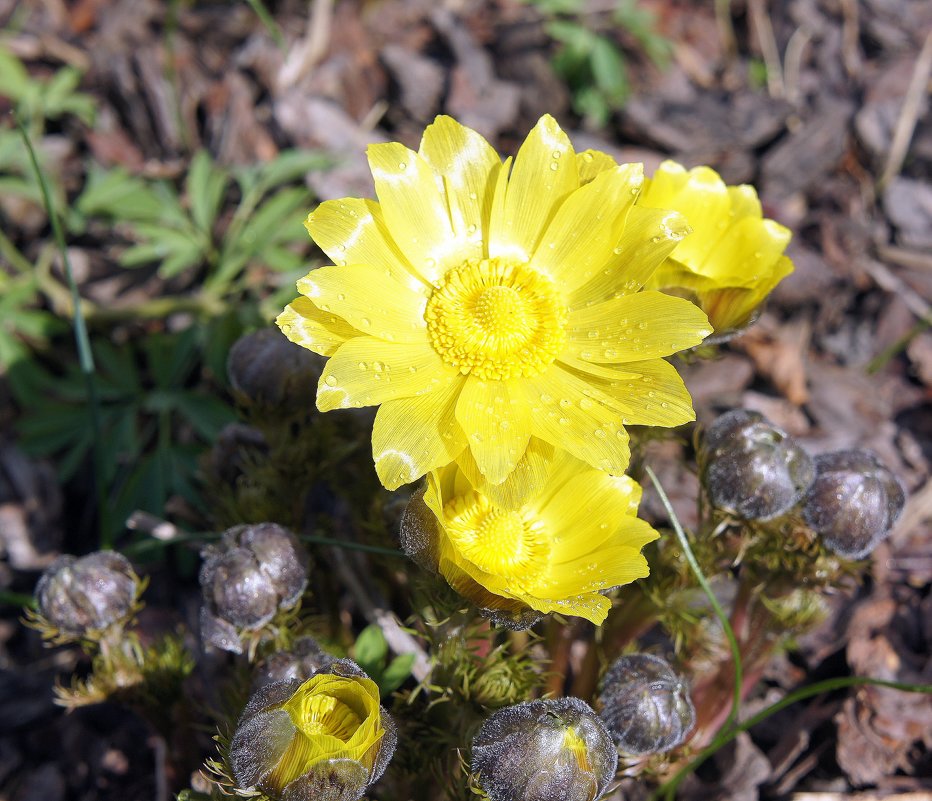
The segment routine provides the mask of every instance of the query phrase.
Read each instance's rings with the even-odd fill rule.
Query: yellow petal
[[[652,425],[670,427],[682,425],[695,419],[691,398],[680,376],[672,365],[661,359],[650,360],[605,366],[568,359],[562,361],[567,373],[576,376],[595,391],[604,404],[615,411],[624,425]],[[624,471],[608,471],[618,473]]]
[[[757,193],[754,187],[746,184],[728,187],[728,192],[731,205],[731,217],[733,221],[747,217],[762,218],[761,204]]]
[[[370,336],[360,336],[347,341],[334,354],[326,365],[318,385],[317,406],[322,412],[338,408],[355,408],[380,404],[386,401],[435,392],[449,383],[459,374],[443,362],[426,341],[420,344],[404,343],[389,343]]]
[[[565,597],[626,584],[650,574],[646,559],[637,549],[621,545],[605,547],[599,550],[597,559],[592,554],[576,560],[551,565],[549,573],[539,578],[533,585],[534,592],[546,597]]]
[[[713,250],[707,254],[696,269],[699,273],[714,278],[721,286],[748,287],[755,286],[768,278],[789,243],[792,234],[788,229],[772,220],[746,217],[728,228]],[[679,247],[674,256],[678,258]]]
[[[577,309],[622,295],[638,292],[674,249],[689,233],[690,229],[684,217],[676,212],[643,208],[635,204],[627,216],[623,233],[613,249],[613,259],[603,270],[568,296],[570,309]]]
[[[295,299],[276,319],[276,323],[288,339],[323,356],[330,356],[347,340],[357,336],[361,333],[340,317],[320,310],[307,298],[302,296]]]
[[[369,265],[355,264],[346,266],[326,266],[313,270],[298,282],[298,290],[313,301],[317,307],[343,318],[360,331],[387,341],[412,342],[425,342],[427,338],[424,310],[427,302],[427,290],[419,284],[416,292],[402,285],[383,270]]]
[[[445,199],[441,193],[432,170],[426,161],[416,153],[398,143],[370,144],[368,151],[369,163],[386,225],[398,247],[419,274],[432,283],[436,282],[444,272],[444,262],[455,249],[456,244]]]
[[[710,320],[716,331],[721,332],[740,328],[747,324],[755,310],[760,306],[778,283],[793,271],[792,261],[784,255],[776,262],[772,274],[751,288],[731,287],[703,289],[697,292],[700,305],[708,313]]]
[[[560,205],[579,185],[575,154],[568,138],[551,116],[544,115],[519,149],[504,197],[502,214],[493,214],[490,233],[489,254],[493,257],[502,257],[527,262]]]
[[[571,454],[596,468],[618,475],[623,474],[629,462],[628,436],[621,424],[621,415],[604,402],[610,400],[579,376],[554,364],[545,373],[523,382],[531,422],[532,434]]]
[[[527,604],[541,612],[554,612],[566,615],[584,618],[596,625],[602,624],[611,608],[611,601],[604,596],[597,593],[587,593],[563,599],[529,597]]]
[[[314,240],[336,265],[363,264],[381,268],[402,284],[416,290],[428,284],[406,260],[399,250],[388,231],[379,205],[371,200],[355,198],[346,198],[338,200],[325,201],[309,214],[305,222],[305,227]]]
[[[540,491],[547,481],[555,451],[553,446],[535,437],[531,437],[524,454],[515,467],[501,484],[493,484],[483,475],[469,449],[464,450],[457,460],[457,465],[466,477],[471,486],[502,508],[516,510],[523,506]]]
[[[583,361],[601,363],[631,362],[662,357],[697,345],[711,333],[711,327],[705,314],[692,302],[653,291],[643,291],[632,295],[628,295],[574,311],[569,317],[566,352]]]
[[[457,376],[454,380],[437,390],[421,396],[390,401],[382,404],[376,416],[372,439],[373,455],[380,482],[388,489],[396,489],[403,484],[413,482],[428,472],[454,461],[467,446],[466,437],[455,418],[456,401],[465,378]],[[442,513],[443,502],[436,482],[432,491],[430,483],[424,500],[438,516]]]
[[[437,176],[442,178],[454,235],[461,244],[464,259],[484,257],[484,243],[488,237],[492,202],[498,175],[502,165],[496,152],[481,135],[446,116],[441,116],[425,129],[419,152]]]
[[[467,435],[471,453],[480,471],[491,484],[499,484],[505,479],[524,455],[530,436],[530,423],[524,403],[523,395],[517,382],[501,381],[485,381],[469,376],[466,381],[456,407],[456,418]]]
[[[623,476],[612,476],[602,471],[588,469],[565,482],[543,507],[532,514],[544,523],[551,539],[550,559],[554,564],[580,559],[590,554],[599,554],[605,544],[624,546],[639,549],[659,536],[647,523],[633,516],[632,505],[636,508],[641,489],[630,478]]]
[[[671,161],[664,161],[645,186],[638,201],[641,206],[659,209],[670,209],[683,213],[694,232],[677,247],[674,258],[690,265],[699,264],[721,236],[729,221],[729,213],[731,202],[727,186],[715,171],[707,167],[698,167],[688,171],[680,165]]]
[[[603,152],[591,149],[578,154],[576,158],[579,177],[580,185],[584,185],[590,182],[603,171],[613,169],[616,165],[615,160],[609,155]]]
[[[585,284],[600,270],[615,268],[619,254],[613,253],[623,232],[628,211],[633,205],[643,180],[643,164],[629,164],[603,171],[592,181],[571,194],[559,208],[544,235],[531,260],[532,267],[547,272],[567,294]]]

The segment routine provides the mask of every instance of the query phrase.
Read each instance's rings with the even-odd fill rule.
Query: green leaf
[[[0,96],[6,97],[15,103],[20,101],[31,91],[32,81],[28,72],[22,62],[7,50],[0,48]]]
[[[229,177],[224,171],[215,167],[207,151],[199,150],[192,159],[186,182],[186,189],[193,219],[195,226],[209,238],[225,192]]]
[[[217,437],[224,426],[237,420],[237,416],[231,408],[217,398],[191,391],[178,392],[174,397],[176,409],[196,431],[199,435],[209,442],[213,442]]]
[[[305,177],[309,172],[325,169],[334,165],[333,157],[321,151],[307,150],[285,150],[280,153],[277,158],[261,167],[258,174],[257,187],[263,194],[276,187]]]
[[[155,222],[163,218],[163,198],[143,181],[120,168],[105,170],[93,164],[89,171],[87,183],[82,193],[75,202],[75,208],[84,216],[108,216],[122,221]]]
[[[387,695],[400,687],[409,676],[416,657],[414,653],[406,653],[395,657],[381,674],[378,683],[382,694]]]
[[[610,40],[600,35],[594,40],[590,55],[590,62],[596,86],[605,94],[607,100],[617,107],[622,103],[629,93],[629,84],[624,60],[616,45]]]
[[[388,654],[388,645],[380,628],[376,623],[366,627],[359,635],[356,640],[354,653],[356,662],[368,673],[378,673]]]

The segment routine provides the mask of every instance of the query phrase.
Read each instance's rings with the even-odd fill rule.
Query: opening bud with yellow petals
[[[486,720],[473,740],[471,769],[476,782],[491,801],[594,801],[605,793],[616,772],[618,755],[606,728],[591,708],[577,697],[524,702],[498,711]]]
[[[692,298],[708,316],[718,338],[725,336],[751,323],[758,308],[780,281],[793,271],[793,263],[784,253],[792,235],[788,229],[772,220],[764,218],[756,191],[749,185],[727,186],[720,176],[708,166],[690,170],[672,161],[664,161],[646,184],[638,200],[639,206],[674,210],[684,215],[694,232],[678,244],[662,266],[654,273],[648,284],[650,288]]]
[[[287,680],[262,687],[254,694],[242,714],[231,742],[229,757],[232,774],[240,791],[256,789],[275,801],[356,801],[383,773],[394,752],[396,741],[395,725],[380,703],[378,687],[350,660],[340,660],[306,680]]]
[[[442,575],[451,586],[499,624],[524,629],[551,611],[586,618],[598,624],[604,621],[612,604],[603,592],[648,575],[648,565],[640,549],[659,535],[636,515],[641,489],[633,480],[594,469],[563,452],[556,453],[542,489],[513,509],[472,485],[461,467],[455,464],[430,473],[426,489],[412,498],[402,522],[402,548],[419,564]]]

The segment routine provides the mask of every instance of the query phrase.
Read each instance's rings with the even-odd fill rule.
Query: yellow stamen
[[[519,512],[504,509],[495,505],[485,496],[474,491],[466,495],[454,498],[445,505],[446,530],[452,541],[463,556],[482,570],[498,576],[519,578],[525,581],[530,580],[546,566],[549,547],[545,531],[539,522],[525,519]]]
[[[534,376],[544,371],[560,353],[565,343],[566,308],[549,278],[525,265],[493,259],[482,259],[448,271],[428,301],[425,312],[428,333],[433,347],[444,360],[464,374],[471,374],[484,380]]]

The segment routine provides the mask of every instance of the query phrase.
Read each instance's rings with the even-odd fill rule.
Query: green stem
[[[92,456],[94,465],[94,483],[98,510],[100,549],[105,550],[111,549],[113,544],[108,519],[104,484],[102,480],[103,469],[101,443],[100,402],[98,394],[93,356],[86,325],[81,308],[81,299],[68,253],[61,223],[55,211],[45,174],[40,165],[28,133],[18,115],[14,119],[26,148],[40,188],[46,212],[51,224],[53,235],[62,258],[74,310],[73,326],[81,371],[84,377],[88,401],[90,423],[93,436]]]
[[[920,685],[884,680],[868,677],[853,676],[832,678],[798,689],[739,724],[712,743],[690,762],[679,770],[670,780],[662,785],[652,795],[649,801],[655,801],[661,797],[672,799],[678,787],[685,777],[693,772],[720,748],[733,740],[741,733],[747,731],[779,711],[807,698],[836,690],[854,686],[867,685],[884,687],[898,690],[932,695],[932,685]]]
[[[729,621],[696,559],[685,533],[666,494],[652,469],[645,465],[645,471],[651,480],[671,521],[687,562],[704,592],[713,610],[723,629],[731,650],[734,666],[734,687],[731,711],[726,721],[710,747],[714,746],[719,747],[723,732],[727,732],[737,719],[740,709],[743,680],[742,661],[739,645]]]
[[[260,0],[246,0],[260,21],[266,29],[278,48],[284,51],[287,47],[281,30],[279,26]]]
[[[27,594],[15,592],[7,590],[0,590],[0,605],[5,605],[13,607],[28,608],[34,609],[38,606],[33,596]]]
[[[392,549],[328,537],[313,535],[298,535],[300,540],[307,543],[317,545],[338,547],[339,548],[395,557],[405,558],[405,554],[398,550]]]

